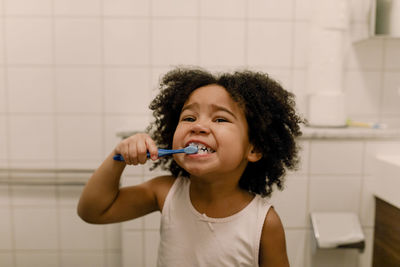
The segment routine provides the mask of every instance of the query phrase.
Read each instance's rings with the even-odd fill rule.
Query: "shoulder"
[[[273,207],[271,207],[268,212],[265,218],[264,224],[262,230],[260,245],[260,266],[264,267],[269,266],[274,266],[285,267],[289,266],[286,249],[286,245],[284,229],[281,221],[279,216]]]
[[[165,175],[167,176],[159,176],[147,181],[143,184],[147,189],[153,193],[155,198],[157,202],[158,208],[161,211],[168,193],[177,178],[174,178],[176,177],[169,175]]]

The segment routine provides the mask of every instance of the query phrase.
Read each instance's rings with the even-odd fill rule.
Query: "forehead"
[[[224,87],[215,84],[211,84],[206,86],[200,87],[193,91],[189,96],[184,105],[184,106],[195,103],[200,104],[200,103],[205,104],[213,104],[228,105],[236,108],[240,106],[232,97]]]

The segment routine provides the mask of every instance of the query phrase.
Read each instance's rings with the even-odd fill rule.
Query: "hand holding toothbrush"
[[[149,156],[152,160],[156,160],[158,157],[158,150],[156,145],[154,141],[148,134],[144,133],[139,133],[125,139],[120,142],[114,150],[114,154],[122,156],[123,160],[126,164],[131,165],[145,164],[148,158],[148,152]]]
[[[128,164],[136,165],[140,163],[140,164],[144,164],[148,158],[155,160],[159,157],[179,153],[194,154],[198,152],[198,148],[195,146],[188,146],[182,149],[171,150],[167,149],[157,149],[153,140],[146,134],[136,134],[124,140],[119,144],[115,150],[116,155],[112,158],[117,161],[124,161]],[[142,157],[145,155],[147,157]],[[156,151],[156,153],[153,152]]]

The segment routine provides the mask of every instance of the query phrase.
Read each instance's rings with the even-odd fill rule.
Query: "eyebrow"
[[[221,111],[225,112],[229,114],[236,119],[237,119],[237,116],[231,111],[227,108],[216,104],[211,104],[212,109],[217,111]],[[186,110],[189,109],[194,108],[200,105],[196,103],[191,103],[193,104],[189,104],[182,107],[181,113]]]

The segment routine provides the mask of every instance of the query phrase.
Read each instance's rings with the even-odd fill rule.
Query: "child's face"
[[[234,101],[226,90],[222,87],[218,85],[208,85],[197,89],[191,94],[183,106],[173,140],[173,148],[176,149],[185,147],[192,143],[198,146],[199,150],[197,154],[190,155],[182,154],[175,154],[174,158],[176,162],[193,176],[233,175],[239,178],[247,165],[248,161],[257,161],[261,156],[253,152],[253,147],[249,142],[247,121],[243,110],[238,103]]]

